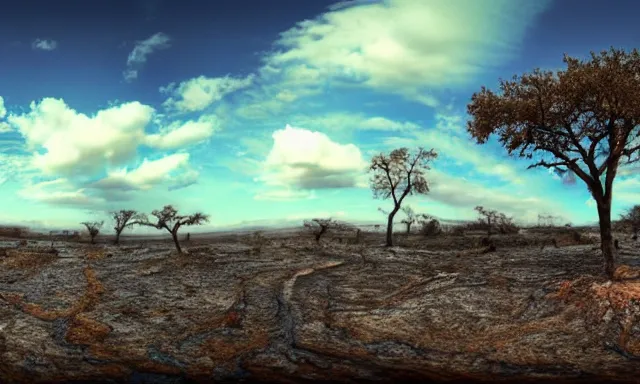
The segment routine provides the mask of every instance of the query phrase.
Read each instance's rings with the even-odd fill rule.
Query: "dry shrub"
[[[4,252],[6,256],[0,261],[0,265],[5,268],[9,268],[28,269],[41,267],[53,262],[57,259],[57,253],[50,251],[35,250],[15,249],[6,249]]]
[[[85,256],[87,260],[101,260],[105,258],[106,256],[104,249],[93,249],[95,250],[90,250],[86,252]]]
[[[463,236],[465,232],[465,227],[460,225],[458,225],[451,227],[451,229],[449,231],[450,234],[456,236]]]
[[[629,265],[620,265],[615,271],[613,276],[614,280],[640,279],[640,268],[628,266]]]
[[[437,219],[433,218],[432,219],[423,221],[420,222],[421,226],[420,229],[420,233],[425,236],[433,236],[438,235],[442,233],[442,228],[440,223]]]
[[[252,253],[255,254],[260,254],[262,251],[263,247],[267,245],[268,241],[268,240],[264,235],[262,231],[255,231],[251,236],[249,240],[249,242],[252,246]]]
[[[631,282],[614,282],[609,285],[608,283],[602,284],[593,284],[592,291],[596,298],[607,300],[614,309],[619,310],[623,310],[628,307],[634,301],[640,302],[640,281],[635,281]]]

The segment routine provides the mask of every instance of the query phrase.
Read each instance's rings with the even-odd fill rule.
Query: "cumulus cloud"
[[[435,87],[462,85],[488,67],[498,65],[509,58],[522,40],[526,31],[536,16],[548,6],[549,1],[532,2],[508,0],[497,0],[487,3],[470,0],[450,2],[437,0],[390,0],[372,3],[356,2],[357,6],[341,7],[325,14],[314,20],[305,20],[282,34],[277,43],[278,50],[265,57],[265,72],[280,77],[286,72],[283,67],[293,67],[300,71],[315,72],[314,79],[332,79],[336,81],[345,81],[400,94],[433,107],[438,101],[428,94]]]
[[[174,181],[171,176],[177,170],[187,168],[189,160],[189,153],[180,153],[166,156],[156,160],[149,160],[145,158],[139,167],[131,171],[126,168],[114,171],[108,173],[107,177],[98,181],[90,186],[94,188],[106,190],[121,190],[125,191],[140,190],[148,190],[159,184]]]
[[[367,185],[363,177],[368,163],[362,159],[362,155],[358,147],[353,144],[342,144],[334,142],[325,134],[287,125],[284,129],[278,130],[273,133],[274,144],[263,165],[264,169],[262,176],[256,179],[269,186],[276,187],[289,191],[312,189],[360,187]]]
[[[159,134],[155,134],[147,135],[145,141],[146,145],[156,148],[163,149],[171,149],[180,148],[204,141],[214,133],[215,129],[215,117],[209,116],[203,116],[198,120],[192,120],[185,123],[175,122],[171,124]]]
[[[35,39],[32,43],[32,48],[36,50],[52,51],[56,49],[58,45],[57,41],[53,40],[41,39],[37,38],[39,39]]]
[[[91,117],[71,109],[62,99],[46,98],[39,103],[31,102],[30,112],[20,115],[9,115],[8,121],[15,126],[24,137],[29,150],[34,150],[32,159],[33,165],[48,175],[69,175],[88,174],[98,171],[104,167],[122,165],[134,157],[137,146],[145,139],[145,128],[152,118],[153,108],[136,102],[127,103],[101,110]]]
[[[127,69],[122,73],[126,81],[132,81],[138,77],[139,71],[147,60],[147,57],[155,51],[168,48],[170,47],[170,40],[169,36],[161,32],[159,32],[144,40],[137,41],[133,49],[130,53],[127,59]]]
[[[254,74],[243,78],[236,78],[228,76],[215,78],[210,78],[202,76],[188,80],[177,85],[173,84],[160,88],[161,92],[173,95],[165,101],[164,105],[169,108],[174,108],[182,112],[189,112],[200,111],[206,108],[215,102],[220,100],[226,95],[247,87],[251,85],[254,79]]]
[[[60,178],[58,179],[31,184],[19,191],[18,195],[26,199],[44,203],[60,205],[88,206],[98,204],[105,200],[87,195],[84,188],[76,189],[73,184],[67,178]]]

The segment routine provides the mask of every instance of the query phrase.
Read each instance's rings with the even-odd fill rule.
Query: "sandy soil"
[[[528,232],[520,235],[494,236],[497,252],[484,253],[477,235],[433,237],[398,236],[398,247],[382,248],[383,234],[365,234],[358,244],[349,236],[324,238],[319,246],[309,236],[287,232],[256,239],[252,234],[196,235],[182,246],[189,254],[178,255],[169,241],[126,238],[121,246],[57,242],[51,254],[49,241],[30,241],[25,245],[10,239],[0,240],[0,382],[85,382],[178,383],[246,380],[268,382],[335,381],[352,382],[414,380],[424,381],[584,382],[602,380],[640,383],[640,244],[621,238],[619,281],[609,282],[600,276],[601,264],[596,236],[583,233],[579,240],[571,232],[558,230],[551,233]],[[550,243],[556,237],[558,249]]]

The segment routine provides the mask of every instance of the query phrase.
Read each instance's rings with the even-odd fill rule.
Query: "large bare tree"
[[[95,244],[95,238],[99,233],[104,223],[104,221],[99,221],[101,222],[82,222],[81,224],[85,226],[88,232],[91,239],[91,244]]]
[[[414,194],[426,194],[430,191],[425,174],[430,168],[429,163],[437,157],[437,153],[432,149],[428,151],[421,147],[412,155],[407,148],[394,149],[389,155],[381,153],[373,157],[371,161],[370,172],[374,172],[371,179],[371,188],[375,198],[393,199],[394,206],[388,215],[387,223],[386,246],[393,246],[393,220],[396,213],[401,209],[401,205],[405,197]]]
[[[141,215],[136,224],[151,226],[160,229],[166,229],[171,235],[178,253],[183,253],[178,238],[178,231],[183,226],[201,225],[202,224],[209,221],[209,216],[199,212],[189,215],[178,215],[178,210],[171,205],[165,205],[162,210],[156,210],[152,211],[152,216],[156,218],[156,223],[151,222],[146,216]]]
[[[134,210],[121,210],[119,211],[114,211],[110,213],[114,221],[114,228],[116,235],[114,242],[114,244],[119,244],[119,240],[121,234],[125,228],[131,228],[136,222],[145,218]]]
[[[612,48],[597,54],[593,52],[587,61],[565,56],[563,61],[568,68],[554,72],[537,69],[530,73],[500,81],[500,93],[495,93],[484,87],[472,96],[468,109],[471,118],[468,124],[468,131],[480,144],[485,143],[492,134],[496,134],[510,155],[515,155],[533,160],[529,168],[539,167],[552,168],[562,175],[577,176],[586,184],[597,205],[605,275],[612,278],[615,267],[613,240],[611,230],[611,208],[613,192],[613,184],[619,165],[640,161],[640,130],[638,124],[640,120],[640,53],[635,49],[629,52]]]

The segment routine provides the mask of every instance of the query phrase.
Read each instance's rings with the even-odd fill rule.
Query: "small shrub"
[[[257,231],[252,234],[250,241],[253,247],[252,249],[252,253],[255,254],[259,254],[262,252],[262,248],[267,244],[267,238],[264,236],[262,231]]]
[[[442,230],[441,224],[438,220],[434,218],[429,218],[431,219],[425,220],[420,222],[421,226],[420,229],[420,233],[425,236],[433,236],[441,234]]]

